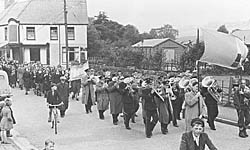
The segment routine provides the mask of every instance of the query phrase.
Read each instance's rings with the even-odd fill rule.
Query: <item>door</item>
[[[40,48],[30,48],[30,61],[35,61],[33,62],[40,61]]]

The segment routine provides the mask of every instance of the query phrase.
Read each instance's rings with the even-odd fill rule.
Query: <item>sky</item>
[[[234,25],[241,22],[245,22],[245,28],[250,28],[246,22],[250,21],[250,0],[87,0],[88,16],[91,17],[98,15],[99,11],[104,11],[110,20],[116,21],[124,25],[130,24],[136,26],[140,33],[145,32],[149,32],[151,28],[155,28],[163,26],[165,24],[171,24],[174,28],[184,30],[194,29],[199,27],[208,26],[219,26],[223,24],[230,23]]]

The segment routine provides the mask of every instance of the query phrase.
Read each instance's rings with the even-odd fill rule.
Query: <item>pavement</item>
[[[116,127],[112,124],[112,120],[109,111],[105,112],[105,120],[98,120],[96,107],[93,107],[93,113],[89,114],[85,114],[83,105],[78,101],[70,100],[70,107],[65,117],[60,122],[58,135],[54,135],[47,122],[47,108],[45,108],[45,103],[44,98],[33,95],[32,92],[28,96],[24,96],[24,92],[18,89],[13,89],[14,94],[13,101],[13,106],[14,114],[17,120],[17,124],[12,132],[13,136],[10,140],[14,144],[6,145],[0,145],[0,150],[33,150],[42,149],[44,144],[45,139],[50,138],[54,140],[56,144],[56,150],[78,150],[82,149],[95,150],[118,150],[116,149],[125,150],[131,149],[144,150],[161,150],[166,149],[173,150],[177,150],[179,147],[181,135],[184,131],[185,126],[184,119],[178,122],[179,127],[177,128],[169,124],[169,133],[166,135],[162,135],[160,131],[160,126],[158,123],[153,133],[153,137],[149,139],[145,138],[144,127],[141,117],[141,110],[138,111],[138,116],[136,119],[136,123],[131,125],[132,130],[125,130],[123,122],[123,118],[119,117],[119,123]],[[216,124],[216,131],[210,130],[207,124],[205,130],[208,134],[213,142],[219,149],[228,150],[250,150],[250,137],[243,139],[238,137],[238,127],[234,126],[237,121],[237,114],[235,109],[231,107],[227,107],[219,106],[219,115]],[[22,114],[27,114],[29,119],[25,116]]]

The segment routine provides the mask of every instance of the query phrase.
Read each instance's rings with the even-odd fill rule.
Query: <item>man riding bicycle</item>
[[[54,85],[52,82],[51,88],[48,92],[47,97],[47,102],[49,106],[49,115],[48,122],[51,122],[52,109],[55,107],[58,108],[60,104],[63,104],[61,99],[60,99],[57,91],[57,87],[55,83]]]

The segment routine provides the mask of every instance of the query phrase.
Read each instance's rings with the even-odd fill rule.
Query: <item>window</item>
[[[68,40],[75,40],[75,36],[74,27],[68,27]]]
[[[8,39],[8,35],[7,37],[8,33],[7,27],[5,27],[4,30],[4,38],[6,42]]]
[[[35,27],[27,27],[26,30],[27,34],[26,32],[27,35],[26,36],[27,40],[35,40]]]
[[[69,62],[78,61],[79,63],[79,56],[80,58],[79,53],[79,48],[77,47],[68,47],[68,58]],[[64,47],[61,49],[63,50],[62,53],[63,57],[62,55],[63,59],[62,57],[63,63],[66,63],[66,48]]]
[[[58,32],[57,27],[50,27],[50,39],[53,40],[58,40]]]

